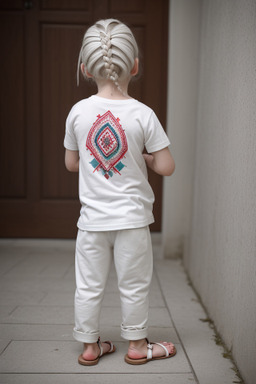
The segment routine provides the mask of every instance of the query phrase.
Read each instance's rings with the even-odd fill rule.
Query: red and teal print
[[[127,139],[124,130],[119,122],[119,118],[115,118],[111,112],[107,111],[103,116],[98,115],[96,120],[89,132],[87,137],[86,146],[90,151],[94,159],[90,163],[93,167],[95,171],[100,171],[108,179],[114,175],[114,173],[121,174],[121,171],[125,165],[121,161],[124,157],[128,149]]]

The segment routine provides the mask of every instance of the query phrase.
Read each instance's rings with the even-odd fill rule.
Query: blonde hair
[[[117,20],[113,19],[106,19],[97,22],[87,30],[83,38],[82,46],[79,55],[77,73],[77,85],[79,85],[79,74],[81,62],[85,65],[85,69],[96,79],[111,79],[121,93],[123,92],[119,84],[119,80],[121,81],[129,76],[134,64],[135,60],[138,56],[138,47],[133,34],[129,27]]]

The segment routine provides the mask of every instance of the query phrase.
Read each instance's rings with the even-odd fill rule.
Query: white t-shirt
[[[78,228],[89,231],[105,231],[144,227],[154,222],[152,211],[154,196],[152,189],[148,181],[146,164],[142,154],[145,145],[148,154],[160,150],[168,146],[170,142],[153,110],[135,99],[119,100],[111,100],[94,95],[75,104],[68,115],[66,123],[66,133],[64,141],[65,149],[79,151],[79,197],[82,206],[78,223]]]

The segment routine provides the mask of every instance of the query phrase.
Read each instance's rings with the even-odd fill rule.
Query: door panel
[[[46,10],[62,10],[69,11],[73,10],[80,11],[85,11],[92,12],[92,7],[93,1],[91,0],[42,0],[41,3],[41,9]]]
[[[84,32],[84,26],[59,24],[55,25],[42,24],[41,28],[41,55],[42,59],[41,94],[41,148],[42,170],[41,181],[42,179],[42,198],[46,199],[53,198],[77,198],[77,175],[72,174],[67,177],[67,172],[64,166],[64,150],[63,146],[65,119],[64,111],[68,112],[71,106],[70,99],[75,94],[77,99],[82,99],[84,95],[81,89],[77,89],[76,80],[77,52],[79,52],[79,48],[81,37]]]
[[[130,94],[154,109],[163,125],[165,125],[166,109],[168,6],[168,0],[128,0],[36,0],[28,2],[25,10],[24,1],[0,1],[0,17],[2,62],[1,87],[0,174],[1,178],[0,195],[0,228],[2,237],[52,237],[69,238],[75,236],[80,206],[78,199],[78,175],[67,172],[64,166],[64,150],[63,143],[66,117],[74,103],[96,92],[95,84],[80,78],[80,86],[76,87],[76,74],[77,60],[83,35],[87,27],[99,19],[111,17],[120,19],[132,28],[139,45],[141,74],[130,86]],[[156,196],[154,212],[156,220],[151,229],[157,231],[161,230],[161,208],[162,178],[150,172],[149,177]]]
[[[0,99],[0,122],[1,126],[0,135],[0,196],[6,198],[25,198],[26,189],[25,148],[25,135],[24,104],[20,101],[24,99],[25,94],[24,75],[24,18],[14,14],[6,14],[4,19],[0,24],[0,33],[4,38],[1,44],[1,53],[3,60],[1,60],[0,82],[1,86]]]

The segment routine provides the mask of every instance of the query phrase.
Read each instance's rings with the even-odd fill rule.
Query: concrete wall
[[[164,178],[163,210],[162,237],[163,252],[165,257],[172,257],[181,256],[189,234],[192,199],[195,147],[196,113],[198,85],[199,51],[200,13],[201,0],[170,0],[169,33],[169,62],[168,101],[167,131],[172,144],[171,149],[175,159],[176,165],[176,169],[174,175],[170,178]]]
[[[173,176],[164,180],[164,202],[162,244],[164,257],[183,256],[185,266],[195,287],[222,337],[230,349],[247,384],[254,384],[256,375],[255,357],[256,353],[256,0],[170,0],[170,31],[168,109],[168,133],[173,145],[172,149],[176,162],[176,170]]]
[[[255,384],[256,370],[255,362],[256,356],[256,0],[204,0],[202,10],[198,107],[196,138],[196,152],[194,182],[194,192],[190,238],[184,257],[184,263],[195,286],[225,342],[230,349],[247,384]]]

